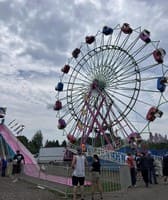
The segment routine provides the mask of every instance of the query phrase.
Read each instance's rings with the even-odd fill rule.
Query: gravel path
[[[17,181],[19,182],[13,183],[11,179],[7,177],[0,177],[0,200],[56,200],[60,198],[58,198],[57,199],[55,193],[45,189],[40,189],[35,185],[21,180]]]
[[[34,184],[21,180],[15,183],[12,182],[11,178],[5,177],[0,177],[0,200],[59,200],[66,199],[62,196],[61,196],[57,193],[50,191],[47,189],[41,189],[37,187],[37,184]],[[164,184],[163,179],[159,179],[159,184],[155,185],[150,185],[148,189],[145,187],[143,182],[138,182],[136,188],[130,188],[126,191],[115,192],[113,193],[108,193],[104,194],[104,199],[107,200],[160,200],[167,200],[168,198],[168,184]],[[90,195],[85,198],[85,199],[89,200],[91,199]]]

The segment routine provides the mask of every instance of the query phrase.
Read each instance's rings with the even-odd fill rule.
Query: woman
[[[102,192],[103,194],[103,190],[100,182],[100,170],[101,166],[100,161],[98,155],[94,154],[96,155],[93,155],[93,160],[91,170],[92,174],[91,178],[92,176],[92,200],[94,200],[94,195],[96,191],[96,187],[97,188],[100,194],[100,199],[103,199]]]
[[[131,181],[132,187],[136,187],[136,175],[135,162],[133,156],[132,157],[131,153],[127,153],[127,157],[126,161],[129,167],[130,171]]]

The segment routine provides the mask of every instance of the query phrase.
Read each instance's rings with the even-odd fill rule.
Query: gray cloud
[[[24,134],[28,137],[34,134],[35,130],[41,129],[47,139],[58,137],[61,138],[61,133],[55,134],[58,130],[56,128],[57,120],[55,117],[56,114],[46,108],[46,103],[54,103],[56,94],[54,88],[60,78],[60,70],[70,57],[73,49],[80,46],[81,42],[83,42],[86,35],[96,34],[105,25],[113,27],[124,22],[128,22],[133,28],[142,27],[150,30],[152,39],[156,40],[160,40],[160,46],[167,50],[168,42],[167,38],[168,22],[167,1],[162,0],[158,1],[154,0],[150,1],[145,0],[141,1],[135,0],[71,0],[16,0],[5,0],[0,2],[0,61],[0,90],[1,94],[0,105],[6,105],[8,109],[6,120],[10,122],[14,117],[26,125]],[[45,125],[40,122],[46,121]]]

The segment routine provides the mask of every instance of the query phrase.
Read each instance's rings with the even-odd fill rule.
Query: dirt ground
[[[56,195],[52,192],[48,190],[44,189],[44,190],[37,187],[37,185],[20,180],[18,182],[14,183],[11,181],[13,180],[7,177],[0,177],[0,200],[56,200],[60,198],[56,198]]]
[[[60,196],[60,194],[54,192],[47,189],[41,189],[37,187],[37,184],[33,184],[23,180],[19,180],[18,182],[14,183],[13,183],[11,179],[7,177],[0,177],[0,200],[60,200],[64,199],[64,196]],[[159,179],[159,184],[155,185],[150,185],[148,189],[144,186],[143,182],[138,182],[136,188],[130,188],[126,191],[115,192],[113,193],[108,193],[104,194],[104,199],[107,200],[151,200],[167,200],[168,198],[168,184],[164,184],[163,179]],[[91,199],[90,195],[85,198],[85,199],[89,200]],[[98,198],[95,199],[98,200]]]
[[[152,184],[147,188],[145,187],[143,182],[138,182],[136,188],[130,188],[126,191],[118,192],[119,193],[114,193],[111,195],[111,199],[116,200],[167,200],[168,198],[168,184],[166,184],[163,182],[163,178],[158,181],[160,183],[158,184]],[[105,199],[110,200],[109,195],[108,193],[105,198]]]

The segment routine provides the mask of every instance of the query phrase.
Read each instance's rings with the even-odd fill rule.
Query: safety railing
[[[48,164],[44,164],[46,165],[40,165],[40,167],[36,169],[36,174],[35,171],[35,166],[31,165],[25,165],[24,168],[24,173],[25,171],[23,178],[33,183],[34,184],[40,185],[40,186],[52,189],[66,196],[67,197],[71,195],[72,195],[73,189],[71,179],[72,174],[72,170],[70,166],[65,164],[61,166],[60,164],[59,166]],[[130,185],[130,176],[128,167],[124,165],[112,166],[114,165],[104,165],[101,169],[101,183],[103,188],[103,192],[111,192],[123,190],[129,187]],[[86,170],[85,190],[85,194],[90,194],[91,192],[91,184],[92,186],[91,177],[91,172],[89,167],[87,167]],[[27,168],[28,169],[30,170],[26,172]],[[31,173],[31,168],[33,169]]]

